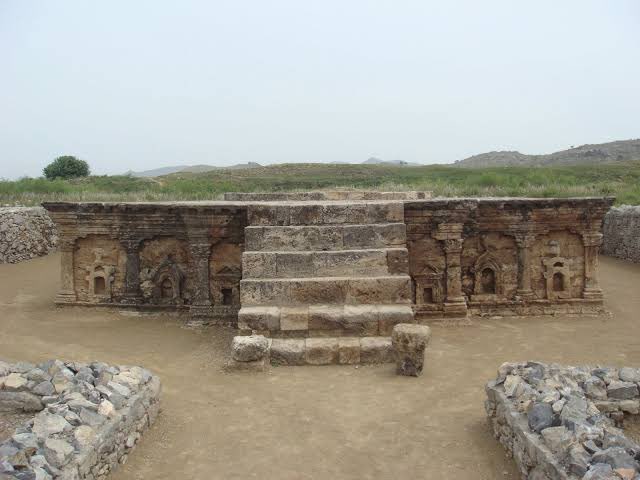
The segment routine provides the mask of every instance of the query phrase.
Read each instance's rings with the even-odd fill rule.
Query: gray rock
[[[595,376],[591,376],[590,378],[585,381],[583,386],[586,396],[591,399],[598,400],[607,400],[607,390],[605,382],[601,379]]]
[[[12,436],[13,442],[21,448],[38,448],[38,441],[37,436],[33,433],[17,433]]]
[[[38,383],[45,381],[51,380],[51,376],[46,372],[39,368],[34,368],[25,374],[27,379],[34,381]]]
[[[45,380],[35,386],[32,390],[32,392],[38,395],[43,396],[50,396],[55,393],[55,389],[53,385],[49,380]]]
[[[237,336],[233,338],[232,345],[232,357],[235,361],[246,362],[258,361],[264,358],[267,352],[269,345],[268,339],[261,335],[251,335],[249,336]]]
[[[96,427],[100,425],[105,422],[106,418],[94,411],[86,408],[82,408],[79,414],[80,418],[83,423],[92,427]]]
[[[620,478],[615,474],[610,466],[606,464],[594,464],[590,466],[588,471],[582,478],[582,480],[620,480]]]
[[[567,463],[569,471],[580,478],[585,475],[589,467],[591,456],[580,444],[575,444],[570,447]]]
[[[639,396],[638,388],[636,384],[629,382],[617,381],[613,380],[615,381],[611,381],[607,388],[607,393],[610,398],[618,399],[620,400],[633,399]]]
[[[54,434],[72,430],[72,426],[66,421],[64,417],[58,414],[53,414],[46,412],[42,412],[35,417],[32,430],[41,440]]]
[[[576,396],[570,396],[567,400],[567,402],[563,408],[560,417],[561,423],[569,429],[571,430],[575,430],[576,426],[585,422],[588,417],[587,406],[588,408],[587,401],[583,398]]]
[[[528,423],[531,430],[538,433],[545,429],[553,426],[554,416],[551,405],[547,403],[534,403],[528,414]]]
[[[638,469],[640,467],[634,458],[622,447],[611,447],[604,450],[597,452],[593,455],[593,463],[601,463],[610,465],[612,469],[623,468]]]
[[[15,411],[34,412],[41,411],[44,407],[44,406],[39,397],[30,393],[24,392],[0,391],[0,411]]]
[[[26,373],[31,370],[35,368],[35,365],[31,363],[27,362],[20,361],[18,362],[13,364],[10,371],[22,374]]]
[[[563,426],[556,427],[550,427],[541,431],[541,434],[546,445],[551,451],[557,454],[563,455],[572,443],[573,439],[569,431]]]
[[[49,438],[44,442],[44,454],[48,463],[57,468],[61,468],[68,463],[74,450],[70,444],[64,440]]]
[[[619,370],[619,379],[625,382],[640,383],[640,369],[627,367],[624,367]]]

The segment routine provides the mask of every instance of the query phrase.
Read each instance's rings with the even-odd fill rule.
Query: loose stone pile
[[[10,208],[0,208],[0,263],[15,263],[39,256],[46,255],[56,248],[58,241],[57,229],[44,208],[39,207],[35,208],[14,207]]]
[[[640,410],[640,369],[626,367],[621,369],[589,366],[571,367],[533,362],[520,363],[505,363],[499,368],[497,379],[488,383],[486,387],[487,396],[486,409],[496,437],[514,458],[525,478],[536,480],[574,479],[594,480],[639,478],[640,445],[626,436],[621,428],[625,414],[638,414]]]
[[[604,217],[602,253],[629,261],[640,263],[640,206],[623,206],[611,208]]]
[[[131,449],[135,446],[144,430],[153,423],[159,411],[160,379],[141,367],[114,366],[99,362],[87,364],[52,360],[36,365],[24,362],[12,364],[0,362],[0,415],[12,412],[37,412],[34,417],[18,427],[9,439],[0,444],[0,478],[11,478],[44,480],[57,478],[72,479],[102,479],[120,463],[124,463]]]

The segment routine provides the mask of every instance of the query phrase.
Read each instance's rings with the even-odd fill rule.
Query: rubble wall
[[[623,206],[611,208],[604,218],[602,254],[619,258],[633,262],[640,263],[640,206]]]
[[[46,255],[56,249],[58,239],[57,228],[43,207],[12,207],[10,208],[0,208],[0,263],[14,263],[40,256]]]
[[[143,368],[111,365],[99,362],[87,364],[52,360],[37,365],[26,362],[11,364],[0,361],[0,416],[15,413],[34,413],[33,417],[19,425],[10,437],[0,444],[0,478],[71,479],[91,479],[104,478],[120,464],[124,463],[144,432],[154,421],[159,411],[160,379]]]

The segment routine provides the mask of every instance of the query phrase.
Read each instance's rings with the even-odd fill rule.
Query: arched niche
[[[545,284],[546,284],[546,297],[551,300],[558,299],[568,299],[572,297],[571,290],[571,281],[572,273],[571,268],[573,261],[564,257],[556,256],[543,259]]]
[[[116,270],[115,266],[108,264],[104,258],[104,252],[100,247],[93,250],[94,259],[92,263],[86,267],[86,275],[85,279],[87,283],[87,290],[90,301],[97,302],[108,302],[112,301],[114,276]]]
[[[485,251],[476,261],[473,269],[474,275],[474,292],[472,296],[472,301],[495,301],[504,297],[504,290],[503,267],[499,259],[490,251]]]

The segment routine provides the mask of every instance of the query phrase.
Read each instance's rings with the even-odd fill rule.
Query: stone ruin
[[[640,446],[632,436],[625,434],[624,424],[640,413],[640,369],[588,366],[572,367],[534,362],[504,363],[499,369],[497,378],[487,384],[486,410],[496,437],[514,459],[524,477],[533,480],[605,480],[636,479],[640,477]]]
[[[118,366],[95,362],[89,364],[52,360],[35,365],[25,362],[11,364],[0,361],[0,478],[45,480],[56,479],[104,479],[119,463],[124,463],[144,432],[154,421],[159,411],[160,383],[159,378],[141,367]],[[10,417],[18,418],[14,423]]]
[[[532,199],[431,199],[423,192],[353,192],[349,191],[266,194],[227,194],[226,201],[159,203],[44,203],[60,232],[61,288],[55,301],[62,305],[93,305],[141,311],[175,311],[188,313],[190,321],[236,325],[244,334],[261,334],[272,339],[271,357],[282,364],[368,363],[391,360],[391,332],[396,324],[424,323],[434,319],[464,318],[470,315],[521,315],[601,313],[603,297],[596,277],[603,216],[614,201],[610,198]]]

